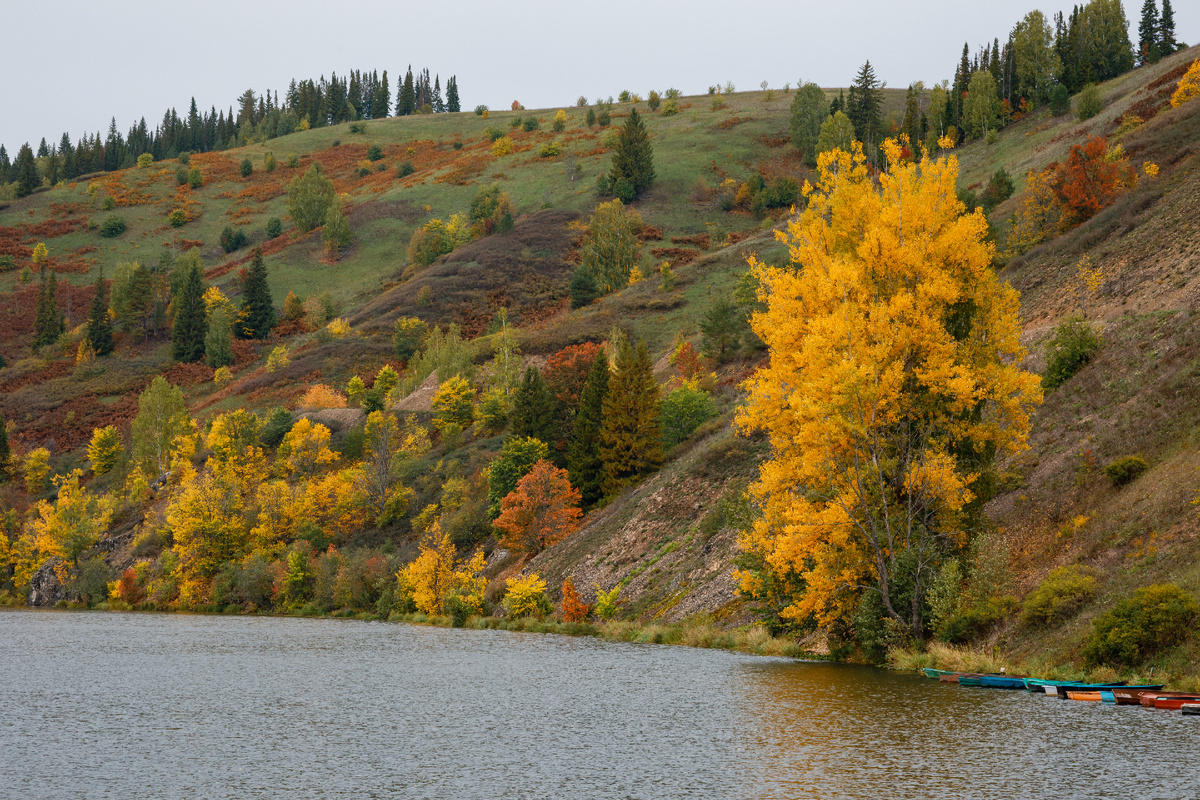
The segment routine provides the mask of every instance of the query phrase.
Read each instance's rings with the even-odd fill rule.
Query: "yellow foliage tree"
[[[256,495],[257,514],[255,523],[250,532],[250,542],[255,551],[269,552],[293,540],[301,522],[306,518],[306,507],[304,501],[304,492],[281,479],[260,483]]]
[[[32,545],[42,557],[53,557],[61,560],[55,572],[61,580],[65,580],[71,568],[77,568],[79,556],[95,545],[108,526],[115,508],[113,501],[106,495],[97,496],[88,492],[79,484],[80,469],[55,479],[59,488],[56,502],[40,501],[34,509],[35,515],[29,522]]]
[[[349,469],[330,473],[317,480],[310,481],[305,487],[304,500],[304,519],[315,524],[335,539],[344,538],[366,526],[371,518],[368,501],[362,489],[361,469]]]
[[[329,448],[330,432],[326,426],[303,418],[296,422],[283,439],[278,451],[280,462],[288,474],[308,478],[313,476],[323,467],[335,463],[339,456]]]
[[[981,212],[967,213],[956,199],[957,160],[952,156],[901,164],[899,145],[891,139],[882,146],[889,166],[872,182],[860,144],[850,154],[837,149],[818,157],[818,187],[805,186],[809,206],[779,237],[788,244],[792,266],[774,267],[750,259],[768,308],[752,317],[752,327],[768,346],[771,362],[744,385],[750,396],[737,417],[741,431],[766,430],[774,450],[752,490],[764,510],[741,544],[759,568],[739,571],[743,591],[753,596],[782,575],[799,577],[781,612],[787,620],[846,621],[865,592],[874,592],[884,615],[913,637],[923,636],[922,600],[940,561],[963,546],[988,495],[994,458],[1025,448],[1031,407],[1041,400],[1039,378],[1013,365],[1022,363],[1017,292],[998,281],[990,266],[994,248],[985,240],[987,223]],[[905,584],[916,594],[900,602]]]
[[[506,582],[506,592],[504,603],[511,617],[543,616],[551,611],[552,607],[545,593],[547,586],[546,581],[535,572],[522,578],[510,579]]]
[[[94,474],[99,475],[107,473],[115,466],[123,447],[120,435],[116,428],[110,425],[103,428],[95,429],[87,449],[89,459]]]
[[[1171,101],[1172,107],[1177,107],[1188,101],[1200,95],[1200,58],[1193,61],[1189,69],[1180,80],[1175,91],[1172,96]]]
[[[474,408],[473,401],[475,390],[470,381],[457,374],[442,383],[432,399],[432,410],[434,414],[434,424],[445,437],[449,429],[463,430],[471,426],[474,420]]]
[[[47,480],[50,470],[49,458],[51,453],[45,448],[36,448],[26,455],[24,463],[24,473],[26,490],[29,495],[39,494],[47,488]]]
[[[222,563],[238,558],[244,553],[250,533],[245,522],[247,506],[244,487],[229,479],[231,474],[221,471],[201,476],[191,476],[182,483],[179,492],[167,508],[166,521],[174,537],[173,551],[178,560],[180,601],[185,605],[207,602],[211,579]]]
[[[1042,242],[1057,235],[1064,227],[1063,208],[1056,195],[1051,171],[1030,171],[1027,176],[1027,187],[1020,200],[1020,204],[1010,220],[1005,249],[1007,255],[1020,255]]]
[[[436,520],[420,543],[420,553],[416,559],[396,575],[401,585],[409,589],[418,610],[427,614],[440,614],[444,613],[446,597],[454,594],[477,614],[482,613],[483,593],[487,581],[480,574],[486,564],[482,551],[477,551],[470,560],[463,562],[457,560],[454,546],[448,534],[443,533]]]

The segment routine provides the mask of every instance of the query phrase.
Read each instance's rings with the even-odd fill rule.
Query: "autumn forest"
[[[1200,52],[1177,39],[1170,1],[1091,0],[1064,16],[1032,11],[991,40],[947,52],[947,74],[886,89],[868,59],[844,87],[716,83],[697,96],[668,87],[571,101],[555,108],[463,106],[456,76],[362,70],[241,96],[227,110],[169,109],[159,122],[0,149],[0,603],[97,609],[331,616],[579,633],[871,662],[955,664],[977,650],[1014,669],[1063,665],[1097,676],[1169,675],[1180,684],[1200,682],[1199,615],[1200,381],[1200,232]]]

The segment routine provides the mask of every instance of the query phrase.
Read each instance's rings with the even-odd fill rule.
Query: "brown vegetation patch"
[[[162,373],[163,377],[173,385],[182,386],[189,386],[212,381],[214,373],[214,369],[203,363],[197,362],[195,363],[178,363]]]
[[[754,118],[746,117],[732,116],[710,127],[714,130],[728,130],[740,124],[741,124],[753,121]]]
[[[389,329],[398,316],[415,316],[433,324],[455,323],[463,327],[464,336],[474,336],[484,331],[501,304],[508,307],[510,320],[519,326],[557,312],[566,296],[572,267],[567,260],[576,233],[568,224],[579,217],[577,212],[565,210],[542,210],[519,220],[513,230],[474,241],[445,256],[409,280],[387,291],[355,313],[350,320],[353,325]],[[418,295],[424,286],[430,287],[432,295],[424,306],[418,301]]]
[[[645,225],[638,233],[638,238],[640,242],[654,241],[658,241],[662,239],[664,234],[662,228],[650,225]]]
[[[673,267],[685,265],[689,263],[701,254],[699,251],[688,248],[670,247],[660,247],[656,248],[652,248],[650,252],[655,258],[668,259]]]
[[[703,250],[709,249],[711,245],[711,236],[708,232],[704,233],[684,236],[672,236],[671,240],[673,244],[691,245],[699,247]]]

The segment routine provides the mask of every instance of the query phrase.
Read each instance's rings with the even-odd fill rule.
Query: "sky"
[[[571,105],[582,94],[589,98],[673,87],[694,95],[731,80],[739,91],[811,80],[826,87],[847,86],[864,61],[870,59],[878,77],[893,87],[952,78],[964,41],[976,46],[1006,34],[1023,15],[1037,6],[1048,18],[1071,3],[1027,0],[842,0],[738,0],[608,0],[588,3],[533,0],[422,2],[211,0],[196,4],[173,1],[21,0],[0,5],[0,29],[6,30],[3,61],[8,67],[0,92],[0,140],[13,158],[20,143],[57,142],[62,133],[105,132],[113,115],[123,133],[143,115],[152,130],[169,106],[185,114],[193,96],[201,109],[227,109],[246,88],[284,92],[291,79],[317,78],[354,69],[388,71],[392,89],[409,64],[441,76],[456,75],[464,110],[480,104],[506,109],[514,99],[531,108]],[[1200,3],[1175,0],[1177,38],[1192,43],[1200,39]],[[1134,39],[1141,2],[1124,0]]]

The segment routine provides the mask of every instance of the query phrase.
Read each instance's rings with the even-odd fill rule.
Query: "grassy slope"
[[[1200,592],[1193,506],[1200,413],[1188,399],[1200,372],[1200,338],[1192,317],[1198,275],[1196,229],[1198,186],[1196,109],[1166,112],[1122,141],[1136,163],[1152,159],[1165,169],[1096,219],[1008,264],[1001,275],[1020,289],[1032,366],[1048,328],[1072,308],[1071,267],[1084,252],[1106,269],[1106,282],[1091,312],[1105,319],[1107,347],[1099,359],[1052,396],[1037,413],[1029,452],[1010,467],[1015,487],[992,502],[992,516],[1011,538],[1019,592],[1032,587],[1051,566],[1084,559],[1108,575],[1105,594],[1061,631],[1002,630],[997,640],[1019,650],[1070,659],[1088,620],[1115,598],[1146,582],[1169,579]],[[387,360],[386,324],[396,313],[423,313],[412,298],[421,283],[444,287],[455,256],[400,284],[408,237],[426,218],[464,212],[478,184],[499,181],[525,219],[512,236],[532,236],[537,223],[558,244],[571,233],[565,223],[556,232],[537,211],[544,206],[586,215],[596,202],[591,182],[609,162],[573,108],[567,132],[555,137],[547,130],[554,111],[541,111],[542,131],[514,134],[520,153],[492,160],[482,130],[534,112],[497,112],[487,120],[467,114],[370,122],[361,136],[343,127],[316,130],[200,160],[221,178],[197,192],[203,213],[178,235],[201,240],[216,274],[225,271],[212,243],[240,204],[220,194],[245,188],[232,167],[247,154],[258,166],[267,152],[299,154],[302,166],[319,159],[350,198],[358,245],[337,264],[322,263],[314,235],[268,257],[275,294],[330,291],[368,338],[299,349],[286,374],[268,378],[259,367],[263,353],[246,353],[237,384],[215,397],[204,383],[188,388],[194,408],[206,413],[242,404],[260,407],[289,398],[284,384],[317,379],[336,383]],[[732,535],[713,515],[713,500],[751,479],[760,448],[736,443],[719,423],[661,473],[591,517],[580,535],[538,557],[534,565],[553,580],[570,573],[586,597],[593,584],[626,579],[631,611],[674,619],[721,607],[731,596]],[[677,118],[649,117],[659,179],[638,210],[669,235],[758,229],[754,221],[688,199],[699,177],[712,187],[726,177],[743,178],[754,168],[795,169],[777,140],[786,134],[788,94],[767,103],[756,93],[727,97],[728,108],[712,111],[710,97],[689,98]],[[652,280],[520,332],[526,352],[544,353],[571,342],[600,339],[618,323],[662,353],[677,332],[695,335],[697,315],[710,297],[729,292],[749,250],[779,261],[786,253],[764,232],[730,248],[715,248],[679,271],[675,291],[663,295]],[[972,144],[959,151],[963,185],[977,185],[1003,165],[1021,184],[1024,172],[1058,159],[1087,132],[1110,133],[1127,108],[1145,98],[1147,84],[1197,54],[1196,50],[1105,84],[1106,112],[1087,123],[1035,114],[1003,132],[997,145]],[[143,180],[158,202],[121,210],[131,229],[115,242],[81,230],[48,242],[54,254],[93,245],[91,269],[152,252],[171,236],[161,217],[177,200],[172,169],[162,176],[129,171],[125,184]],[[84,182],[75,187],[44,192],[0,211],[0,226],[68,216],[104,217],[102,212],[49,204],[88,201]],[[129,388],[105,373],[90,378],[104,403],[119,403],[132,386],[165,365],[162,349],[147,348],[121,368]],[[1109,459],[1134,451],[1148,456],[1153,470],[1130,488],[1112,490],[1098,469]],[[370,142],[384,146],[388,172],[359,180],[350,175]],[[283,197],[249,207],[247,231],[259,232],[269,215],[283,216]],[[51,393],[32,383],[20,404],[66,392],[72,371],[65,369]],[[534,158],[530,148],[553,137],[566,143],[563,156],[550,161]],[[489,257],[484,248],[455,254],[466,277]],[[463,464],[481,463],[497,444],[487,440],[463,449]],[[281,167],[272,178],[258,171],[249,183],[280,186],[294,173]],[[736,399],[734,366],[720,395],[727,410]],[[392,169],[406,158],[418,168],[408,180],[394,180]],[[1080,516],[1089,522],[1063,536],[1064,524]],[[0,373],[0,386],[10,384],[21,367]],[[0,341],[10,360],[21,340]],[[572,151],[583,176],[569,181]],[[889,92],[889,109],[902,103],[902,92]],[[463,186],[442,178],[458,167]],[[1003,220],[1016,206],[1011,200],[996,215]],[[0,276],[0,289],[13,286],[13,276]]]

